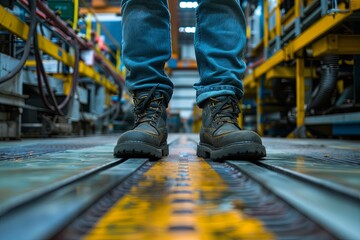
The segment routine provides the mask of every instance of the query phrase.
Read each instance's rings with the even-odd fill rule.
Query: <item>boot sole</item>
[[[266,151],[265,147],[261,144],[253,142],[248,142],[244,143],[240,143],[231,145],[217,149],[205,144],[198,144],[197,149],[197,157],[209,158],[214,161],[229,160],[239,160],[258,159],[262,158],[266,156]]]
[[[164,145],[158,148],[155,147],[144,143],[142,142],[127,142],[116,145],[114,149],[114,155],[115,157],[128,158],[135,157],[133,158],[145,157],[143,158],[159,159],[165,156],[169,156],[169,148],[167,144]]]

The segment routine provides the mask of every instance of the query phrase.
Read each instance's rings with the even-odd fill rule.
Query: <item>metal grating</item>
[[[76,143],[74,144],[37,144],[19,147],[13,147],[1,148],[0,151],[0,161],[5,160],[15,160],[21,158],[21,159],[49,153],[60,152],[68,150],[72,150],[79,149],[94,147],[100,145],[97,143]]]

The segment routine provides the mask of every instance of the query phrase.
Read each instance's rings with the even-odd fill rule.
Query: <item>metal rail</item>
[[[259,183],[267,189],[285,201],[306,216],[325,228],[340,239],[357,239],[360,234],[359,226],[360,222],[359,218],[360,214],[359,201],[351,200],[347,197],[335,194],[327,189],[322,188],[318,186],[311,185],[307,182],[300,181],[291,177],[279,173],[256,165],[248,162],[232,161],[228,161],[228,163]]]
[[[80,173],[74,176],[69,177],[47,186],[20,196],[16,198],[13,198],[11,202],[0,208],[0,218],[11,212],[36,200],[56,191],[73,183],[89,176],[97,173],[106,169],[122,163],[125,159],[118,159],[94,168]]]
[[[0,231],[2,238],[7,239],[47,239],[51,237],[102,196],[127,178],[145,164],[149,160],[145,159],[130,159],[122,164],[123,160],[117,160],[91,170],[72,177],[48,187],[30,198],[24,199],[23,203],[19,203],[11,209],[1,214]],[[21,225],[21,232],[17,227]]]
[[[295,179],[299,179],[300,181],[307,182],[315,186],[319,186],[319,187],[328,189],[334,193],[341,194],[351,199],[352,200],[359,201],[360,203],[360,192],[355,189],[347,188],[337,183],[328,181],[323,179],[321,179],[295,171],[280,166],[276,166],[276,164],[270,164],[265,161],[258,161],[253,163],[261,167],[264,167],[268,169],[291,177]]]

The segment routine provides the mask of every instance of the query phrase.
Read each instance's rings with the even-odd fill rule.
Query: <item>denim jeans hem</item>
[[[198,88],[197,86],[196,102],[199,107],[201,107],[203,103],[207,100],[212,97],[216,97],[220,96],[229,95],[235,96],[239,101],[241,100],[244,94],[245,93],[241,90],[235,87],[231,86],[207,86],[209,87]]]

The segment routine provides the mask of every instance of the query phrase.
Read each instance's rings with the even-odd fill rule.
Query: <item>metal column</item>
[[[263,116],[263,89],[264,87],[265,75],[263,75],[257,85],[257,101],[256,99],[257,107],[257,131],[260,136],[264,135],[264,131]]]
[[[303,126],[305,121],[305,88],[304,67],[304,59],[302,58],[297,58],[296,61],[296,97],[297,117],[297,128],[299,128]]]

